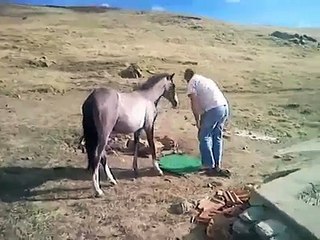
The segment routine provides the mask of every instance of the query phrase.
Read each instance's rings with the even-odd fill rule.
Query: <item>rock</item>
[[[283,156],[276,154],[272,157],[274,158],[277,159],[279,159]]]
[[[170,207],[170,212],[176,214],[180,215],[183,214],[190,212],[193,207],[193,204],[190,203],[186,200],[176,203],[172,204]]]
[[[301,128],[301,125],[297,123],[294,123],[293,126],[298,129]]]
[[[239,215],[239,218],[244,222],[249,223],[253,223],[258,222],[262,220],[264,220],[264,216],[266,212],[264,208],[265,207],[259,206],[255,206],[257,207],[251,207],[247,209]]]
[[[288,41],[298,45],[299,43],[300,45],[300,40],[296,38],[292,38],[294,39],[289,39]]]
[[[306,41],[302,38],[300,36],[299,43],[299,44],[304,45],[306,44]]]
[[[237,238],[238,239],[242,239],[239,237],[244,236],[251,236],[252,234],[252,230],[251,232],[252,226],[252,224],[248,222],[245,222],[240,219],[238,219],[233,223],[232,228],[232,232],[233,236]],[[255,238],[250,238],[253,239],[257,239]],[[250,239],[249,237],[248,239]]]
[[[21,95],[17,94],[13,94],[13,97],[16,98],[21,99]]]
[[[244,151],[248,151],[248,146],[243,146],[242,149]]]
[[[155,71],[147,69],[146,72],[148,72],[148,73],[153,75],[154,73],[155,75]]]
[[[285,132],[284,135],[286,137],[287,137],[291,138],[292,136],[289,132]]]
[[[177,62],[183,65],[198,65],[198,62],[192,61],[179,61]]]
[[[287,46],[289,42],[293,43],[297,45],[302,45],[311,44],[316,45],[314,44],[318,42],[316,39],[305,34],[301,35],[297,34],[298,33],[292,34],[284,32],[276,31],[270,34],[271,36],[284,41],[286,41],[281,44],[286,44]]]
[[[291,233],[291,236],[288,232],[284,232],[276,236],[270,238],[270,240],[298,240],[298,239],[295,234],[293,236]]]
[[[219,214],[215,216],[210,220],[209,224],[206,229],[206,234],[209,238],[213,240],[230,239],[231,237],[231,235],[229,231],[230,226],[233,220],[232,218],[228,218],[221,214]]]
[[[272,110],[269,110],[268,113],[269,116],[274,116],[274,114]]]
[[[307,136],[308,134],[306,132],[302,131],[298,131],[298,134],[301,136]]]
[[[42,56],[42,57],[31,60],[29,60],[26,62],[30,65],[37,67],[49,67],[53,64],[55,64],[55,62],[53,61],[49,61],[46,56]]]
[[[291,161],[294,157],[294,156],[287,154],[282,157],[282,161]]]
[[[315,43],[318,41],[316,39],[304,34],[302,37],[307,40]]]
[[[213,188],[213,185],[210,183],[209,182],[206,186],[206,187],[211,188]]]
[[[262,221],[256,224],[255,226],[255,230],[258,235],[262,238],[265,239],[269,239],[278,235],[280,235],[284,233],[286,231],[287,227],[287,226],[280,222],[280,221],[272,219],[267,219],[269,220]]]
[[[311,108],[306,108],[304,109],[299,113],[303,114],[308,115],[312,113],[313,112]]]
[[[175,16],[175,17],[182,20],[197,20],[198,21],[203,19],[199,17],[190,16],[179,15]]]
[[[244,188],[245,190],[249,190],[250,191],[254,190],[258,188],[258,185],[254,184],[249,184],[251,183],[247,184],[246,184]]]
[[[288,40],[296,37],[296,35],[287,33],[285,32],[276,31],[270,34],[270,35],[277,38],[284,40]]]

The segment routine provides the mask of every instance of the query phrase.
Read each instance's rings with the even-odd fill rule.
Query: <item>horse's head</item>
[[[168,74],[165,78],[165,90],[163,96],[165,98],[171,103],[173,108],[175,108],[177,107],[179,102],[178,99],[176,92],[175,84],[174,83],[173,78],[175,74],[174,72],[172,75]]]

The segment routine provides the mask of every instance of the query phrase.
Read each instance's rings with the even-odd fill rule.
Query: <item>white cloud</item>
[[[165,8],[161,7],[162,6],[158,6],[154,5],[156,6],[152,6],[151,10],[154,11],[165,11]]]
[[[226,3],[238,3],[242,0],[225,0]]]
[[[104,7],[109,8],[111,6],[107,3],[102,3],[101,6]]]

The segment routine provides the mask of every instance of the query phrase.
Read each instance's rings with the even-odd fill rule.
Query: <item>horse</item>
[[[93,90],[85,100],[82,105],[82,120],[83,134],[88,161],[88,170],[92,170],[92,177],[94,189],[97,197],[104,195],[100,187],[99,172],[99,166],[102,165],[106,176],[114,186],[117,182],[111,172],[107,162],[106,146],[111,133],[130,134],[134,134],[134,143],[133,170],[136,178],[138,175],[138,166],[137,162],[139,138],[142,130],[146,133],[147,139],[151,152],[153,167],[160,176],[164,175],[157,160],[154,139],[154,126],[157,115],[157,106],[160,99],[164,97],[171,103],[173,108],[177,108],[178,100],[173,79],[175,74],[162,73],[153,75],[149,78],[135,90],[128,92],[120,92],[114,89],[101,87]]]

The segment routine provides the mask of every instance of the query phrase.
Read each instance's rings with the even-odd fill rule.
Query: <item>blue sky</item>
[[[320,0],[16,0],[15,3],[23,3],[40,5],[44,4],[57,5],[100,5],[104,4],[113,7],[118,7],[139,10],[166,10],[166,11],[204,16],[232,22],[236,22],[244,24],[276,25],[294,27],[320,27]]]

